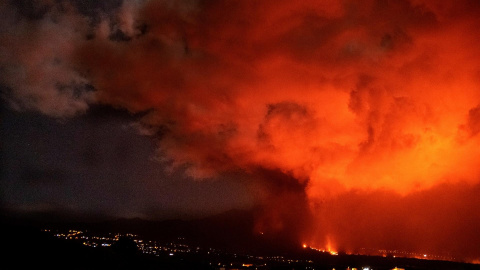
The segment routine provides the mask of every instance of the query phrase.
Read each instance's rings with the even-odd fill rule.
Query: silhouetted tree
[[[130,257],[134,256],[138,251],[138,247],[134,240],[132,238],[123,236],[121,237],[120,237],[118,241],[113,244],[112,247],[113,251],[121,256]]]

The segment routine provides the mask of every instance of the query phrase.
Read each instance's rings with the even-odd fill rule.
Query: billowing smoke
[[[478,1],[464,0],[452,2],[423,0],[369,1],[240,1],[166,1],[105,1],[103,5],[90,1],[36,1],[26,15],[21,5],[1,4],[0,70],[5,99],[18,110],[35,110],[54,117],[65,118],[86,111],[90,104],[101,104],[124,109],[141,116],[136,124],[140,132],[157,140],[159,158],[174,168],[187,165],[187,173],[196,179],[215,178],[222,172],[241,170],[253,175],[252,192],[261,192],[265,213],[258,226],[259,230],[282,230],[286,226],[298,231],[299,242],[353,252],[362,248],[400,249],[436,253],[445,252],[464,259],[478,259],[480,217],[476,210],[480,204],[478,199],[480,148],[480,46],[480,5]],[[307,216],[297,225],[294,221],[301,215]]]

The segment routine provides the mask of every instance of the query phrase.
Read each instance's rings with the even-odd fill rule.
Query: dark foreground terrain
[[[200,252],[180,253],[173,255],[170,251],[154,255],[142,253],[132,241],[123,241],[111,246],[103,247],[90,247],[77,240],[68,240],[56,237],[50,232],[44,232],[42,226],[54,226],[26,219],[11,218],[3,216],[1,221],[2,257],[0,269],[155,269],[266,269],[372,269],[413,269],[417,270],[430,269],[448,270],[463,269],[480,269],[480,265],[454,262],[371,256],[343,255],[334,256],[309,249],[297,248],[287,248],[287,244],[281,246],[280,241],[252,237],[246,238],[248,233],[237,228],[227,229],[233,225],[226,216],[216,217],[212,220],[185,222],[176,221],[162,222],[150,222],[138,220],[121,220],[99,223],[73,223],[57,222],[55,226],[76,226],[105,232],[112,229],[117,232],[130,231],[136,233],[144,231],[157,231],[155,235],[144,234],[146,238],[156,236],[159,241],[170,241],[180,233],[190,236],[196,242],[189,244],[196,247],[201,246]],[[251,253],[247,249],[247,241],[251,243]],[[215,252],[210,252],[212,245],[217,248]],[[241,241],[236,246],[232,241]],[[221,226],[225,226],[224,230],[218,231]],[[243,227],[249,224],[239,224]],[[229,249],[227,243],[232,243]]]

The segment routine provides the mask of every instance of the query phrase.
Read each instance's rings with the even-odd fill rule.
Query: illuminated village
[[[103,234],[98,234],[85,230],[69,230],[65,231],[44,229],[44,232],[57,238],[68,241],[75,241],[91,248],[107,249],[114,247],[118,243],[120,239],[127,239],[136,245],[137,251],[145,255],[153,256],[171,260],[182,260],[190,258],[201,258],[211,269],[222,270],[245,269],[285,269],[282,267],[289,266],[294,267],[288,269],[303,269],[307,270],[322,269],[326,269],[318,265],[318,259],[307,259],[302,256],[264,256],[230,253],[219,249],[189,245],[184,237],[177,237],[175,241],[164,243],[158,241],[141,239],[138,235],[134,234],[109,233]],[[382,258],[413,258],[425,260],[453,260],[456,258],[434,255],[420,254],[418,253],[394,250],[376,250],[364,249],[359,253],[342,255],[355,255],[359,256],[366,255]],[[339,252],[329,249],[320,249],[303,244],[302,249],[311,253],[322,256],[318,258],[339,257]],[[327,269],[366,270],[380,269],[371,267],[367,265],[354,265],[343,267],[337,267],[333,266]],[[405,269],[396,266],[388,269],[395,270],[401,270]]]

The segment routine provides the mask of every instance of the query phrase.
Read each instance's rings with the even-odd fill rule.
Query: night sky
[[[4,110],[2,122],[2,204],[23,211],[52,211],[103,214],[109,216],[155,218],[172,218],[196,216],[215,213],[233,208],[245,208],[252,204],[251,198],[242,183],[242,179],[218,181],[196,181],[184,175],[184,167],[174,171],[166,170],[164,165],[156,159],[154,142],[148,137],[139,135],[130,125],[136,120],[126,112],[103,108],[92,108],[86,114],[63,121],[59,121],[36,113],[20,113],[10,110]]]
[[[450,255],[469,261],[480,262],[480,102],[480,4],[477,0],[444,1],[426,0],[308,1],[108,0],[102,1],[58,0],[0,2],[1,173],[0,192],[1,206],[9,211],[30,212],[52,211],[121,217],[162,218],[187,218],[205,216],[233,209],[258,209],[255,232],[288,232],[302,243],[328,250],[356,251],[360,248],[394,249]]]

